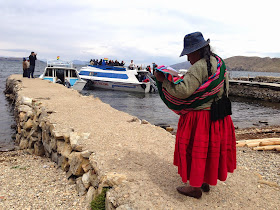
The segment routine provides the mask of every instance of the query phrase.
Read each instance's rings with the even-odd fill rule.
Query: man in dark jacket
[[[31,52],[31,55],[29,57],[30,62],[30,66],[28,74],[28,78],[30,78],[30,75],[33,79],[34,77],[33,73],[34,75],[35,65],[35,60],[37,60],[36,56],[37,54],[38,53]]]

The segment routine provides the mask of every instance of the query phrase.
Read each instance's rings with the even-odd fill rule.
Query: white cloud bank
[[[0,13],[1,17],[0,24],[1,31],[0,36],[0,56],[14,56],[21,57],[28,56],[31,50],[37,52],[39,59],[52,59],[59,55],[63,59],[75,60],[73,59],[85,60],[108,57],[110,59],[116,59],[128,62],[132,59],[137,63],[147,64],[154,62],[168,65],[185,61],[186,57],[178,58],[183,46],[183,38],[185,34],[200,30],[204,35],[205,39],[210,38],[212,47],[216,53],[225,58],[237,55],[252,56],[263,56],[280,57],[280,45],[277,38],[280,37],[278,5],[277,1],[268,0],[264,2],[259,2],[247,0],[225,1],[191,1],[181,0],[165,1],[149,0],[133,1],[123,0],[119,1],[111,0],[106,1],[96,0],[83,0],[75,1],[71,0],[43,1],[32,0],[26,1],[12,0],[0,2]]]

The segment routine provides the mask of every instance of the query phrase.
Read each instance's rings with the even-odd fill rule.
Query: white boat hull
[[[89,86],[93,86],[93,87],[113,90],[126,91],[133,92],[148,93],[151,87],[149,80],[144,82],[144,80],[139,81],[136,76],[139,76],[137,70],[127,70],[126,68],[122,67],[100,66],[90,66],[90,65],[86,67],[82,67],[79,73],[80,78],[89,81]],[[148,71],[143,71],[141,76]]]
[[[107,81],[93,80],[91,80],[92,84],[93,87],[105,89],[115,90],[122,91],[135,92],[144,93],[148,93],[150,90],[150,82],[144,83],[137,83],[139,84],[131,83],[124,83]]]

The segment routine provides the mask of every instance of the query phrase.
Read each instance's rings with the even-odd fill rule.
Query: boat
[[[47,60],[47,66],[44,71],[43,74],[41,74],[39,78],[46,80],[48,80],[54,83],[58,83],[63,85],[69,88],[72,88],[76,90],[81,91],[84,87],[86,85],[86,81],[82,80],[79,75],[79,73],[76,68],[73,67],[73,63],[70,61],[53,60],[49,60],[48,62]]]
[[[96,65],[87,65],[89,66],[82,67],[79,72],[80,77],[88,82],[89,85],[98,88],[134,92],[147,93],[153,90],[155,86],[154,82],[150,75],[150,72],[146,70],[128,69],[127,67],[121,66]]]
[[[180,76],[181,74],[181,76],[185,74],[186,74],[188,70],[186,69],[180,69],[178,72]]]

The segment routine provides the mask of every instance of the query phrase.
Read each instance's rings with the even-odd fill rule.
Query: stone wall
[[[83,151],[81,146],[77,143],[82,139],[88,138],[89,133],[78,133],[71,129],[57,130],[56,125],[50,122],[48,116],[55,112],[52,110],[47,110],[40,101],[18,95],[19,85],[18,81],[7,79],[5,92],[8,99],[11,100],[15,107],[14,110],[14,114],[17,126],[16,143],[20,149],[24,149],[31,154],[48,157],[66,172],[66,177],[76,183],[77,192],[82,196],[86,196],[87,203],[90,203],[97,195],[101,193],[104,187],[111,187],[122,183],[126,178],[125,176],[114,173],[109,173],[105,175],[99,174],[98,164],[95,160],[94,156],[94,152],[87,150]],[[113,205],[107,203],[110,209],[114,209]]]

